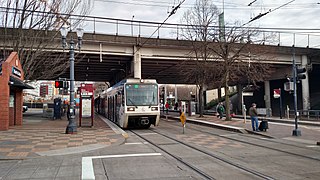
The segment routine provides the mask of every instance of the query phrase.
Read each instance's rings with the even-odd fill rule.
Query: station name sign
[[[14,67],[12,67],[12,74],[20,78],[21,78],[21,71],[18,69]]]

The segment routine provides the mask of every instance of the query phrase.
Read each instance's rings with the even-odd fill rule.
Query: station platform
[[[218,117],[211,115],[204,115],[204,117],[200,117],[197,113],[196,115],[188,116],[187,114],[187,124],[190,123],[199,124],[213,127],[242,133],[247,133],[260,135],[269,138],[274,138],[285,139],[298,142],[303,143],[307,145],[320,145],[320,121],[299,121],[298,127],[301,131],[301,136],[292,136],[292,133],[295,128],[294,119],[281,119],[278,117],[272,117],[267,119],[264,117],[259,117],[259,123],[263,119],[268,120],[269,129],[267,131],[263,131],[255,132],[257,131],[252,131],[252,127],[250,117],[247,117],[246,121],[241,118],[234,118],[230,121],[226,121],[225,118],[219,119]],[[168,114],[161,112],[162,118],[167,119],[173,119],[179,121],[179,112],[169,112]]]
[[[9,159],[22,159],[43,156],[65,155],[90,151],[122,143],[124,140],[123,136],[110,128],[99,116],[95,116],[94,121],[94,127],[77,127],[77,133],[73,134],[67,134],[65,133],[68,122],[65,116],[60,119],[53,120],[51,119],[35,116],[27,116],[23,118],[23,126],[15,126],[6,131],[0,131],[0,159],[4,160]]]

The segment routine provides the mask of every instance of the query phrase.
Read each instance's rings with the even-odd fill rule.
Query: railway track
[[[179,145],[184,146],[193,150],[205,156],[210,158],[215,161],[219,161],[219,163],[221,163],[230,168],[230,166],[236,169],[238,169],[239,173],[239,174],[245,172],[246,176],[250,176],[254,179],[258,178],[263,179],[274,179],[274,178],[259,172],[253,169],[244,166],[227,159],[223,157],[217,155],[210,152],[205,151],[194,146],[190,144],[186,143],[162,133],[154,130],[146,130],[156,134],[162,137],[170,140],[178,144]],[[131,130],[131,132],[145,141],[151,144],[155,147],[159,149],[167,154],[177,160],[181,163],[188,167],[201,176],[206,179],[216,179],[215,177],[206,172],[196,165],[190,163],[185,160],[178,155],[177,155],[173,152],[171,152],[162,147],[157,143],[147,138],[133,130]]]
[[[259,144],[244,140],[241,140],[234,138],[226,136],[221,136],[221,134],[219,134],[202,130],[199,128],[195,128],[188,126],[188,129],[196,131],[210,135],[230,140],[241,143],[254,146],[263,148],[279,152],[289,154],[295,156],[313,160],[319,162],[320,160],[319,158],[307,156],[302,154],[295,153],[287,151],[273,147]],[[298,148],[305,149],[305,147],[302,147],[300,146],[287,143],[280,142],[274,141],[271,139],[259,139],[252,136],[250,136],[239,134],[241,136],[248,138],[259,140],[263,140],[265,141],[274,143],[288,146]],[[171,123],[172,126],[174,126],[178,127],[179,126]],[[310,149],[310,151],[319,152],[319,151],[314,150]],[[200,125],[192,125],[195,126],[202,126]]]

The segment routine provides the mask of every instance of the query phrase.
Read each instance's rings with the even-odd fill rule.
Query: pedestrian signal
[[[62,85],[64,85],[63,81],[55,81],[55,88],[63,88],[64,86]]]
[[[304,79],[306,79],[306,75],[304,73],[306,72],[306,68],[297,68],[296,70],[297,74],[296,79],[297,77],[297,81]]]

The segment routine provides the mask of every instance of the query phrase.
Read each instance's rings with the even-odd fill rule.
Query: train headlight
[[[153,107],[152,106],[151,111],[158,111],[158,107]]]
[[[127,111],[135,111],[135,107],[129,107],[128,106]]]

